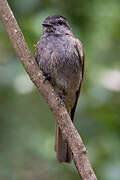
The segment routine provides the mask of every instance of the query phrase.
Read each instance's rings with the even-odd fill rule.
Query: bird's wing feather
[[[71,120],[73,121],[75,111],[77,103],[80,93],[82,83],[84,74],[84,65],[85,57],[83,49],[82,44],[78,39],[75,39],[75,47],[77,51],[79,58],[82,69],[82,78],[80,83],[79,88],[76,92],[76,99],[75,104],[71,111]]]
[[[76,39],[75,43],[76,41],[75,45],[76,43],[76,49],[78,53],[80,61],[82,61],[80,63],[82,67],[82,77],[83,79],[84,71],[84,65],[85,57],[83,47],[81,42],[77,39]]]

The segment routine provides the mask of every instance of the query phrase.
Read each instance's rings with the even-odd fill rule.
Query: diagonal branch
[[[7,2],[7,0],[0,0],[0,18],[7,32],[13,46],[17,55],[19,56],[20,60],[24,67],[30,78],[36,86],[48,104],[55,117],[58,124],[62,132],[64,138],[68,143],[73,153],[74,162],[80,176],[81,176],[82,180],[97,180],[97,179],[90,164],[87,156],[86,149],[82,141],[82,140],[73,124],[66,109],[64,105],[60,100],[58,96],[54,91],[52,87],[49,82],[45,81],[44,82],[45,78],[37,65],[35,60],[26,43],[24,39],[24,37],[16,21],[11,9],[10,8]]]

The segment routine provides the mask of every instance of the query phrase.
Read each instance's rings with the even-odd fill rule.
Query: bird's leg
[[[63,88],[62,93],[61,95],[60,93],[60,97],[63,103],[65,104],[66,100],[65,96],[66,94],[65,90]]]
[[[63,103],[65,103],[65,97],[62,93],[62,95],[60,95],[60,97]]]

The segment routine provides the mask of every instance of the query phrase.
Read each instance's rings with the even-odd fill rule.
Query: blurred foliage
[[[29,47],[34,53],[34,46],[39,39],[42,33],[41,23],[46,16],[56,14],[60,14],[68,18],[70,24],[76,37],[80,38],[84,46],[86,58],[85,76],[81,95],[78,104],[75,116],[75,125],[81,135],[88,150],[88,155],[91,162],[99,179],[106,180],[120,180],[120,91],[120,0],[83,0],[70,1],[56,0],[9,0],[9,3],[22,30]],[[79,177],[73,163],[69,165],[67,164],[59,164],[56,160],[56,155],[54,151],[55,120],[53,116],[45,102],[29,79],[18,59],[15,53],[6,33],[0,22],[0,163],[0,179],[7,180],[31,180],[35,179],[46,180],[56,179],[61,180],[77,180]]]

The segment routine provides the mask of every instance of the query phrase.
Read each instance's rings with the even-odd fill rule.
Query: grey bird
[[[55,16],[50,16],[45,19],[42,24],[43,26],[43,34],[37,44],[35,50],[35,58],[37,62],[39,67],[43,72],[46,77],[47,81],[48,79],[55,91],[60,97],[63,101],[70,116],[72,121],[73,121],[75,111],[79,95],[80,95],[80,91],[83,78],[84,70],[84,54],[82,45],[80,41],[73,36],[72,30],[66,19],[62,16],[58,15],[53,15]],[[65,162],[70,163],[72,160],[72,153],[70,148],[68,144],[63,139],[61,131],[58,125],[56,125],[56,133],[55,146],[55,150],[57,154],[57,159],[61,164],[61,162]]]

